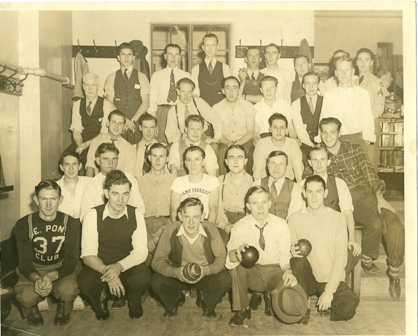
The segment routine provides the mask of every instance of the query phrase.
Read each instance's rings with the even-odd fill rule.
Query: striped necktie
[[[208,66],[208,70],[210,74],[214,71],[213,70],[212,61],[210,61]]]
[[[264,252],[265,248],[265,244],[266,245],[264,236],[263,235],[263,231],[265,227],[265,224],[261,229],[260,227],[256,225],[257,229],[258,228],[260,232],[259,243],[260,247]],[[267,226],[267,223],[266,224]]]

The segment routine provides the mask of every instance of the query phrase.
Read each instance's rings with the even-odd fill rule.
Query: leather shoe
[[[42,326],[44,325],[44,321],[43,317],[38,308],[36,304],[31,310],[28,316],[27,317],[27,322],[29,325],[37,327]]]
[[[129,308],[129,317],[132,319],[138,319],[142,317],[143,315],[143,310],[141,305],[137,310],[135,310],[131,308]]]
[[[401,294],[401,290],[400,279],[398,278],[393,278],[390,276],[389,275],[390,284],[389,289],[389,293],[392,299],[399,299]]]
[[[252,310],[257,310],[260,305],[262,301],[262,296],[258,293],[254,292],[252,295],[249,305]]]
[[[229,323],[230,326],[238,326],[243,325],[243,322],[247,319],[251,319],[251,309],[249,308],[244,308],[236,313],[230,320]]]
[[[305,314],[302,318],[302,319],[297,322],[297,324],[300,324],[305,326],[308,325],[310,317],[310,309],[308,308]]]
[[[373,263],[372,262],[371,266],[368,266],[362,263],[361,262],[361,266],[364,272],[369,276],[376,276],[380,274],[381,270]]]
[[[105,300],[100,301],[100,306],[99,311],[95,312],[96,319],[100,321],[103,320],[107,320],[110,316],[110,314],[108,308],[108,304],[107,299]]]
[[[125,296],[121,296],[121,297],[114,296],[114,299],[112,305],[112,309],[120,309],[124,307],[126,302],[126,300]]]
[[[271,294],[270,292],[266,292],[264,293],[265,307],[265,315],[270,316],[274,316],[274,314],[272,310],[272,299]]]
[[[59,300],[57,304],[57,311],[54,320],[54,325],[60,325],[58,326],[66,325],[70,320],[70,314],[66,315],[64,315],[65,302]]]
[[[196,305],[201,308],[203,312],[202,315],[209,318],[214,318],[216,317],[216,313],[215,310],[211,310],[207,308],[205,301],[204,302],[202,291],[198,290],[197,293]]]
[[[166,310],[164,314],[164,317],[168,317],[171,318],[177,315],[177,313],[178,307],[183,305],[185,301],[185,296],[182,291],[181,293],[180,291],[180,297],[178,298],[176,306],[171,309],[172,310]]]

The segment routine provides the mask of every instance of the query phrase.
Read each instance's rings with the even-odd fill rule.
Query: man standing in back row
[[[230,71],[229,66],[220,62],[216,58],[216,54],[219,42],[218,37],[214,34],[210,33],[205,35],[203,38],[202,49],[205,54],[205,58],[203,62],[193,67],[191,74],[193,82],[196,84],[195,94],[203,99],[211,106],[212,106],[221,101],[224,97],[221,91],[222,87],[220,82],[225,78],[230,76]]]
[[[182,58],[181,53],[181,47],[176,44],[168,44],[164,49],[164,58],[167,64],[167,65],[164,69],[154,72],[151,78],[150,85],[150,103],[148,113],[157,118],[158,122],[158,130],[157,141],[161,143],[168,143],[165,134],[167,119],[167,114],[171,107],[175,105],[178,100],[176,83],[183,78],[191,78],[190,74],[180,68],[180,63]]]
[[[108,76],[105,85],[105,95],[106,99],[115,105],[126,117],[125,131],[122,137],[132,144],[137,144],[141,139],[141,134],[139,133],[138,122],[139,117],[146,112],[149,106],[149,82],[147,77],[132,66],[135,59],[135,51],[131,44],[124,42],[118,47],[117,54],[117,59],[120,63],[120,69]]]

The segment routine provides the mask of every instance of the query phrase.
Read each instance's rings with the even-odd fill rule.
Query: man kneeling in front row
[[[127,205],[132,185],[123,172],[119,170],[113,170],[107,174],[104,184],[104,194],[108,200],[107,204],[100,205],[90,210],[84,218],[82,236],[82,256],[86,267],[79,273],[78,282],[81,293],[88,297],[98,320],[105,320],[109,318],[109,311],[107,306],[106,291],[108,287],[112,295],[119,297],[127,295],[129,310],[129,318],[138,320],[143,314],[141,302],[141,296],[148,289],[151,277],[150,270],[145,264],[145,260],[148,254],[147,245],[147,233],[143,215],[134,207]]]
[[[226,255],[225,246],[215,224],[204,220],[203,203],[197,198],[187,198],[180,203],[178,211],[178,216],[181,222],[175,222],[167,225],[160,238],[152,263],[152,268],[156,271],[153,275],[152,288],[162,302],[165,308],[164,316],[173,317],[177,314],[177,310],[185,301],[185,296],[181,291],[192,288],[197,289],[198,296],[196,302],[197,306],[202,307],[204,317],[216,318],[215,308],[217,304],[231,285],[230,275],[224,267]],[[200,269],[200,276],[195,272],[196,277],[191,277],[191,273],[187,271],[189,263],[196,263]]]

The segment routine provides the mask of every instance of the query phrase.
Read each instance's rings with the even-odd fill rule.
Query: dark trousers
[[[361,252],[358,256],[354,256],[353,253],[352,249],[347,249],[347,263],[345,268],[346,280],[347,282],[351,272],[352,272],[357,264],[361,259],[362,255],[362,253]]]
[[[362,250],[364,255],[377,259],[379,255],[379,248],[382,236],[388,259],[387,260],[389,265],[396,267],[400,266],[403,262],[405,245],[404,226],[399,219],[397,214],[387,209],[382,209],[380,215],[377,209],[377,201],[376,197],[367,186],[361,186],[350,190],[352,196],[354,209],[353,215],[356,222],[363,225],[362,244]]]
[[[171,310],[176,307],[177,301],[181,294],[181,290],[194,289],[201,291],[206,307],[210,310],[214,310],[221,298],[228,290],[231,286],[231,278],[229,272],[225,270],[223,270],[218,273],[203,277],[200,281],[194,284],[189,284],[181,281],[175,278],[166,277],[156,271],[153,275],[151,286],[153,290],[158,296],[162,302],[166,310]]]
[[[281,282],[283,273],[279,265],[259,265],[257,264],[253,267],[248,269],[240,265],[239,265],[231,271],[232,285],[232,297],[233,301],[232,310],[237,311],[245,308],[249,306],[248,289],[257,292],[271,291]]]
[[[143,263],[137,265],[124,272],[121,272],[119,277],[125,289],[125,294],[127,295],[128,307],[134,310],[138,310],[141,305],[141,295],[149,288],[151,277],[150,269]],[[94,311],[98,312],[100,305],[100,298],[102,290],[107,288],[107,283],[100,280],[102,274],[88,267],[85,267],[80,273],[77,280],[81,293],[89,298],[91,304]]]
[[[157,127],[158,129],[158,134],[156,138],[156,140],[160,143],[168,143],[165,133],[167,123],[167,119],[168,113],[172,106],[168,105],[161,105],[157,107],[156,116],[158,123]]]

